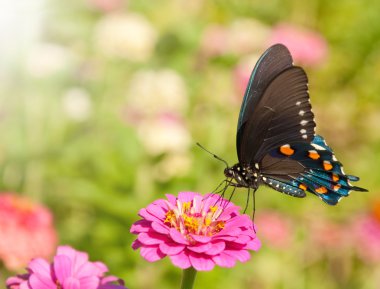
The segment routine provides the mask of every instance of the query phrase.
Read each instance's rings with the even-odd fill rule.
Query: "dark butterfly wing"
[[[315,123],[309,100],[307,80],[307,77],[302,68],[293,66],[281,72],[270,82],[261,96],[257,98],[250,114],[240,128],[240,140],[237,150],[240,164],[253,166],[255,163],[259,163],[265,155],[273,149],[285,144],[301,142],[310,143],[314,136]]]
[[[245,132],[245,126],[253,114],[258,103],[272,80],[279,74],[288,68],[293,67],[293,59],[288,49],[283,44],[276,44],[267,49],[257,62],[251,74],[244,96],[239,116],[237,130],[237,148],[239,161],[241,159],[239,154],[242,141],[242,137]]]
[[[304,197],[306,190],[318,196],[329,205],[336,205],[342,197],[348,196],[351,191],[366,191],[365,189],[351,185],[350,181],[359,181],[358,177],[344,174],[342,165],[336,158],[332,150],[326,143],[322,137],[317,135],[310,144],[306,143],[296,143],[285,147],[288,150],[283,150],[284,146],[278,148],[273,150],[263,158],[261,165],[262,180],[274,189],[297,197]],[[275,182],[281,182],[280,186]]]

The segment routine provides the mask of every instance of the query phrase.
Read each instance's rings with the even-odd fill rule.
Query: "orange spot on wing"
[[[328,161],[323,161],[323,168],[328,171],[329,169],[330,171],[333,167],[332,164]]]
[[[339,180],[339,176],[335,174],[332,174],[332,179],[335,183],[336,182]]]
[[[280,152],[285,155],[288,156],[290,156],[294,154],[294,149],[291,148],[290,145],[286,144],[288,145],[284,145],[280,147]]]
[[[299,187],[300,189],[305,190],[307,189],[307,186],[303,184],[300,184]]]
[[[327,193],[328,190],[324,187],[320,187],[315,190],[315,191],[320,194],[324,194]]]
[[[320,158],[320,156],[316,151],[312,150],[310,152],[309,150],[309,155],[308,155],[311,159],[316,160]]]
[[[341,185],[339,184],[335,185],[334,184],[333,189],[334,191],[338,191],[341,187]]]

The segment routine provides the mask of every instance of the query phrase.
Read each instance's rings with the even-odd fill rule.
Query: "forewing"
[[[254,112],[255,107],[272,80],[279,74],[293,65],[293,59],[288,49],[283,44],[276,44],[267,49],[257,62],[251,74],[244,96],[239,116],[237,130],[237,150],[239,155],[241,143],[241,138],[244,133],[245,124],[250,118]]]
[[[266,154],[283,144],[301,142],[310,143],[314,136],[315,124],[308,93],[308,82],[306,74],[302,68],[293,66],[283,71],[276,77],[270,83],[263,94],[252,108],[252,112],[247,119],[242,125],[241,132],[241,140],[238,149],[239,162],[243,164],[253,166],[254,163],[259,163]]]

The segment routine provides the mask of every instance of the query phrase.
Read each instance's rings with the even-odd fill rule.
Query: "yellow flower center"
[[[206,236],[210,236],[214,235],[222,230],[225,226],[225,222],[217,220],[220,215],[223,209],[215,205],[216,206],[210,206],[207,210],[201,207],[201,208],[196,210],[197,206],[193,203],[197,200],[195,199],[191,202],[183,202],[177,201],[177,207],[173,209],[166,212],[164,223],[171,227],[176,229],[189,240],[191,241],[192,239],[190,235],[191,234]]]

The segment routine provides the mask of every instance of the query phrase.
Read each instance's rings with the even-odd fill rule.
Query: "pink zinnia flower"
[[[88,253],[77,251],[68,246],[61,246],[57,248],[57,253],[52,264],[49,264],[45,259],[37,258],[31,261],[28,266],[28,274],[20,275],[8,278],[7,282],[7,288],[12,289],[126,289],[123,285],[123,281],[113,276],[103,276],[108,270],[105,264],[98,262],[90,262],[88,259]]]
[[[44,257],[48,257],[52,255],[56,247],[56,233],[53,225],[53,221],[51,213],[48,209],[40,205],[31,202],[29,199],[8,193],[0,194],[0,259],[8,270],[16,270],[26,266],[30,259],[39,256]]]
[[[311,65],[311,66],[320,64],[326,58],[327,54],[327,43],[325,39],[319,34],[317,32],[308,30],[304,28],[299,27],[289,24],[283,23],[274,27],[269,43],[270,45],[272,44],[281,43],[287,46],[291,53],[296,63],[300,63],[306,65]]]
[[[209,271],[216,265],[223,267],[231,267],[235,265],[236,261],[245,262],[250,258],[249,250],[259,250],[260,242],[256,236],[253,224],[249,216],[239,214],[237,206],[217,195],[210,194],[205,196],[191,192],[181,192],[177,197],[167,194],[167,200],[160,199],[155,201],[147,207],[140,210],[138,215],[143,218],[132,225],[131,232],[138,235],[132,246],[134,250],[140,248],[141,255],[149,262],[154,262],[168,255],[174,265],[184,269],[191,267],[199,271]]]

